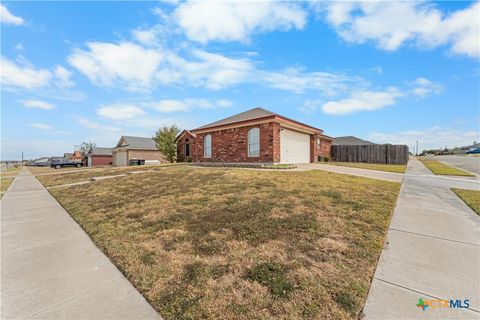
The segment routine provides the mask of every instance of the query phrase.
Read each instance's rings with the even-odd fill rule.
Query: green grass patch
[[[263,285],[269,288],[270,292],[275,296],[280,297],[286,297],[293,289],[293,285],[292,281],[288,278],[287,273],[287,268],[284,266],[276,262],[265,262],[257,265],[247,272],[246,277],[251,280],[258,282]]]
[[[480,215],[480,191],[472,190],[461,189],[455,188],[450,189],[460,198],[475,212],[479,215]]]
[[[442,162],[435,160],[428,159],[424,157],[417,157],[417,159],[421,161],[431,172],[437,175],[445,175],[462,176],[466,176],[473,177],[474,175],[470,173],[456,168],[448,165]]]
[[[383,244],[400,185],[396,183],[332,173],[319,170],[282,172],[265,170],[238,170],[184,166],[106,180],[80,186],[49,190],[52,194],[82,227],[99,247],[165,319],[312,319],[355,319],[362,308]]]
[[[336,162],[330,161],[332,162],[319,162],[320,164],[324,164],[340,166],[351,167],[365,169],[382,171],[398,173],[405,173],[406,169],[406,165],[381,164],[364,163],[348,162]]]

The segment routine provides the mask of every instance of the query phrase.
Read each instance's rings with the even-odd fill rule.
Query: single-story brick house
[[[113,149],[113,165],[116,166],[138,165],[163,163],[166,162],[164,155],[158,150],[155,142],[152,138],[128,136],[122,136],[115,147]]]
[[[112,165],[113,163],[113,150],[112,148],[100,147],[91,147],[86,154],[87,164],[87,166],[91,167],[96,166],[103,166]]]
[[[176,137],[178,161],[207,162],[256,163],[306,163],[319,161],[323,157],[330,157],[330,150],[332,138],[324,134],[322,130],[261,108],[255,108],[200,127],[193,130],[184,130]]]

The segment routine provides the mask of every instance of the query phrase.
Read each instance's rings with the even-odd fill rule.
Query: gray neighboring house
[[[332,141],[332,145],[376,145],[375,143],[352,136],[340,136],[342,137],[337,137]]]
[[[165,163],[166,160],[163,154],[159,151],[153,138],[128,136],[122,136],[119,140],[117,144],[113,149],[113,165],[116,166],[139,165],[152,164]]]

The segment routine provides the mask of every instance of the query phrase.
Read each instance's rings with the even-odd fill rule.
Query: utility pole
[[[24,154],[22,150],[22,160],[21,164],[23,167],[24,159]]]
[[[416,156],[418,156],[418,140],[416,140]]]

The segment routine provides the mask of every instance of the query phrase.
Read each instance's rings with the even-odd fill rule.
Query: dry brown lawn
[[[2,198],[4,194],[8,189],[10,185],[11,184],[18,173],[20,171],[21,167],[15,167],[6,169],[2,168],[2,170],[0,174],[0,198]]]
[[[33,174],[35,174],[37,178],[45,187],[49,187],[77,182],[89,180],[90,178],[95,177],[124,174],[128,172],[137,171],[141,171],[160,170],[170,166],[181,165],[183,164],[162,164],[160,165],[132,166],[120,167],[86,168],[64,168],[60,169],[46,168],[30,168]],[[40,170],[34,170],[36,169],[42,169]]]
[[[50,191],[114,263],[165,319],[355,319],[364,303],[383,243],[400,184],[319,171],[291,172],[275,172],[214,168],[174,167],[169,169],[117,178],[80,186],[56,189]]]

